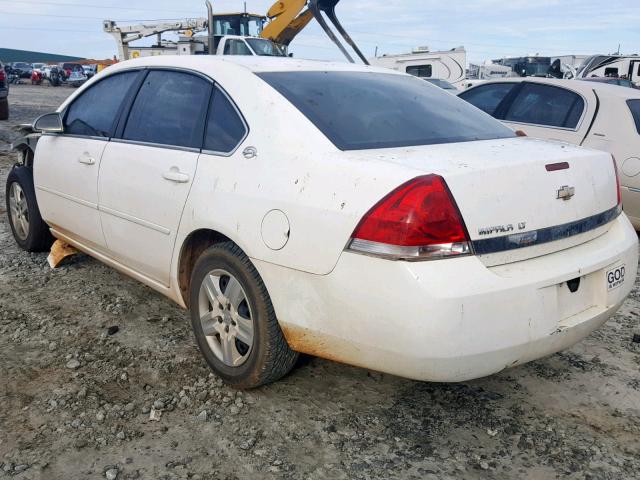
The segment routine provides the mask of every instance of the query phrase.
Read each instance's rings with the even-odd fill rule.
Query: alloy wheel
[[[245,292],[239,281],[230,273],[220,268],[207,273],[200,288],[198,312],[203,333],[211,350],[218,359],[228,366],[237,367],[243,364],[248,358],[251,353],[254,335],[254,328],[252,312]]]
[[[29,234],[29,214],[28,210],[27,199],[23,190],[17,182],[11,183],[9,194],[9,206],[11,214],[11,221],[15,232],[19,239],[23,241],[26,240]]]

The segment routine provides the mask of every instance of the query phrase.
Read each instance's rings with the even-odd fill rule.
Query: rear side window
[[[195,148],[201,148],[204,128],[204,119],[212,88],[210,83],[197,76],[181,72],[159,70],[149,72],[143,83],[131,109],[123,135],[123,139],[166,145]]]
[[[237,146],[244,138],[247,132],[246,127],[239,113],[224,93],[216,87],[211,103],[205,136],[204,146],[204,150],[220,153],[228,153],[234,150]]]
[[[640,99],[636,99],[632,100],[628,100],[627,103],[634,119],[636,128],[639,134],[640,134]]]
[[[516,85],[516,83],[494,83],[473,88],[462,93],[459,96],[476,107],[491,115],[495,114],[497,109],[500,104]]]
[[[344,150],[354,150],[436,144],[513,137],[512,131],[460,99],[415,77],[388,73],[321,71],[275,72],[261,73],[257,75],[278,91],[306,116],[337,148]]]
[[[585,103],[581,96],[564,88],[542,84],[525,82],[510,106],[504,118],[505,121],[510,121],[545,126],[575,129],[584,111]]]
[[[121,105],[140,72],[126,72],[107,77],[91,87],[75,99],[67,111],[65,119],[65,133],[77,135],[103,137],[112,137]]]

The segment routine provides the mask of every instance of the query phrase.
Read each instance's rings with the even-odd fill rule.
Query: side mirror
[[[41,116],[36,119],[33,125],[34,130],[39,132],[48,133],[62,133],[64,130],[63,126],[62,119],[59,113],[55,112],[53,113],[45,114]]]

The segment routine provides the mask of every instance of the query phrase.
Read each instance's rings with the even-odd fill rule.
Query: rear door
[[[584,138],[588,130],[595,111],[596,98],[592,91],[587,97],[572,90],[554,85],[532,82],[523,82],[514,98],[505,105],[501,106],[494,116],[516,130],[522,130],[530,136],[540,138],[563,141],[579,145]]]
[[[115,129],[119,114],[127,96],[132,90],[141,72],[131,71],[109,76],[90,87],[72,102],[64,114],[64,134],[43,135],[38,143],[34,165],[34,179],[39,207],[43,218],[55,228],[94,248],[105,248],[98,210],[98,174],[100,170],[102,154]]]
[[[203,139],[206,115],[212,91],[212,82],[201,76],[183,71],[151,70],[145,78],[124,122],[119,126],[118,137],[109,144],[103,155],[99,184],[99,206],[103,230],[110,253],[115,259],[151,279],[168,287],[171,256],[183,208],[195,174]]]

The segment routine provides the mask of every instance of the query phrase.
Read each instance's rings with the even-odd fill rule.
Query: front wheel
[[[54,240],[46,223],[42,220],[36,199],[32,173],[31,169],[25,166],[17,166],[12,169],[7,178],[6,189],[6,204],[9,221],[15,241],[24,250],[31,252],[45,251],[49,250]]]
[[[196,263],[191,279],[190,294],[190,309],[192,325],[198,346],[212,370],[225,381],[236,388],[253,388],[276,381],[288,373],[296,362],[298,354],[290,349],[279,326],[268,292],[253,264],[237,245],[231,242],[213,245],[203,253]]]

